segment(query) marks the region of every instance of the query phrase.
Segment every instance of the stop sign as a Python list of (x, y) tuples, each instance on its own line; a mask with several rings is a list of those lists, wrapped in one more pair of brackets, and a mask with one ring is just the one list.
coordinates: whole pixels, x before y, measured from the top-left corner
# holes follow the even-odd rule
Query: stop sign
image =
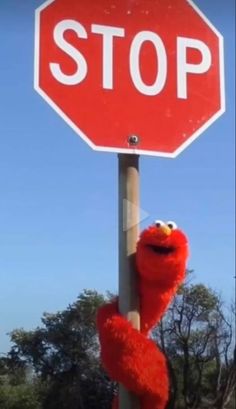
[(36, 11), (35, 60), (35, 88), (40, 94), (73, 129), (94, 149), (120, 152), (148, 154), (175, 157), (224, 112), (223, 38), (216, 29), (191, 0), (98, 0), (91, 2), (87, 0), (50, 0), (43, 3)]

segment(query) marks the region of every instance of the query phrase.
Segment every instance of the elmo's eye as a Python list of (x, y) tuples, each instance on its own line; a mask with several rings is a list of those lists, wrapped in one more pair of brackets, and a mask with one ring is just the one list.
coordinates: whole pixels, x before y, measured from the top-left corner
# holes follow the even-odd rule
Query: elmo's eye
[(173, 230), (177, 229), (177, 224), (173, 221), (168, 221), (166, 224), (169, 228)]
[(160, 227), (164, 225), (165, 223), (161, 220), (156, 220), (155, 223), (156, 227)]

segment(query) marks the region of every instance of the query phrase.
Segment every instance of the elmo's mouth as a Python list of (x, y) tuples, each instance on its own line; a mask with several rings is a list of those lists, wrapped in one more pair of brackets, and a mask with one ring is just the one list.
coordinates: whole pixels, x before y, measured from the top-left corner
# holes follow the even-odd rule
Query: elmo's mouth
[(164, 255), (168, 255), (174, 252), (175, 250), (176, 249), (172, 246), (160, 246), (151, 244), (146, 246), (151, 249), (153, 251), (158, 254)]

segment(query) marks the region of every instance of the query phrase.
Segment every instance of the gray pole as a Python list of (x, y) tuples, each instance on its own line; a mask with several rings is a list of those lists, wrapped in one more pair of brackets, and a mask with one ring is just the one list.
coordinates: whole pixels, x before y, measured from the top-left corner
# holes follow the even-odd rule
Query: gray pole
[[(123, 315), (132, 323), (133, 327), (140, 330), (139, 302), (137, 290), (137, 276), (135, 270), (135, 258), (136, 246), (139, 234), (139, 156), (132, 154), (118, 154), (119, 168), (119, 311)], [(140, 407), (138, 398), (128, 391), (120, 384), (119, 391), (119, 409), (139, 409)]]

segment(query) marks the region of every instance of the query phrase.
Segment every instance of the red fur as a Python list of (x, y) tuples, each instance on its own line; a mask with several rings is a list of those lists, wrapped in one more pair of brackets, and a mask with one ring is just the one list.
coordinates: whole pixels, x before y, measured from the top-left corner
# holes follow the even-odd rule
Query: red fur
[[(97, 323), (101, 347), (101, 358), (105, 368), (112, 379), (123, 384), (129, 390), (139, 396), (142, 409), (164, 409), (168, 400), (169, 383), (168, 378), (168, 372), (165, 357), (153, 341), (147, 338), (149, 330), (158, 323), (173, 297), (178, 287), (185, 277), (186, 261), (188, 253), (188, 245), (186, 236), (178, 229), (167, 232), (164, 228), (153, 226), (143, 231), (137, 245), (136, 260), (139, 284), (141, 327), (140, 332), (133, 328), (130, 322), (118, 313), (118, 300), (103, 306), (98, 310)], [(166, 254), (157, 253), (152, 246), (157, 246), (167, 248), (173, 248), (173, 252)], [(113, 403), (113, 409), (118, 409), (118, 401), (116, 398)]]

